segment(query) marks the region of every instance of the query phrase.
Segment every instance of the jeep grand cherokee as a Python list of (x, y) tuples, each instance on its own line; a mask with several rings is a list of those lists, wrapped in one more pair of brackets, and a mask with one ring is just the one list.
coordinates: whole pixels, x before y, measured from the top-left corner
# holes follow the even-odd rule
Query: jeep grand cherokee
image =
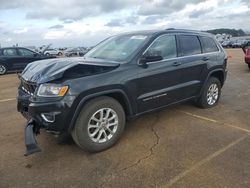
[(104, 150), (115, 144), (123, 132), (126, 120), (136, 116), (174, 104), (193, 99), (201, 108), (210, 108), (217, 104), (221, 94), (221, 90), (226, 78), (227, 57), (223, 49), (213, 36), (207, 33), (184, 30), (169, 29), (158, 31), (145, 31), (122, 34), (106, 39), (81, 58), (50, 59), (29, 64), (20, 76), (21, 82), (18, 93), (18, 110), (29, 120), (26, 127), (25, 141), (27, 149), (27, 155), (40, 151), (34, 136), (41, 128), (58, 135), (69, 132), (78, 146), (91, 152), (96, 152)]

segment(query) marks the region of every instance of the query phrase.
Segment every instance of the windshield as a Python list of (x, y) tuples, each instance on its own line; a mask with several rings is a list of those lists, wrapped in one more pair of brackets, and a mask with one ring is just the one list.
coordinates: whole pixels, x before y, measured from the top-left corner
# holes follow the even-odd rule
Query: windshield
[(104, 59), (122, 62), (120, 61), (125, 61), (131, 57), (137, 50), (147, 42), (149, 37), (148, 35), (132, 34), (126, 34), (128, 35), (123, 35), (111, 37), (112, 38), (107, 39), (98, 45), (88, 53), (84, 56), (87, 58), (93, 58)]

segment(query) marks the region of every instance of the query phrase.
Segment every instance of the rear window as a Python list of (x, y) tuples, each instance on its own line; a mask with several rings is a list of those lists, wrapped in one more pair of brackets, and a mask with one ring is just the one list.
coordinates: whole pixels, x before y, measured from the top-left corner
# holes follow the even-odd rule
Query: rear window
[(179, 35), (180, 49), (180, 56), (187, 56), (192, 55), (201, 54), (201, 47), (200, 42), (197, 36), (187, 35), (181, 35), (180, 37)]
[(215, 52), (219, 51), (219, 50), (215, 42), (212, 38), (208, 37), (200, 37), (200, 41), (201, 39), (203, 53)]

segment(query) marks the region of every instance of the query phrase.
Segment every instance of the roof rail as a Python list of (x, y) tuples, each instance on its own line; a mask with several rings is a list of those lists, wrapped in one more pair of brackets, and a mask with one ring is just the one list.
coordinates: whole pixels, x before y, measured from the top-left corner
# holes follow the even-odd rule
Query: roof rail
[(168, 28), (165, 30), (175, 30), (175, 28)]

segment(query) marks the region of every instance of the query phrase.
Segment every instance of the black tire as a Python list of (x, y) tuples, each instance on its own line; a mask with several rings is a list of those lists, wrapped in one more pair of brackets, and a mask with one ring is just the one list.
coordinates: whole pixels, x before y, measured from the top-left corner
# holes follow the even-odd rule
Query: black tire
[[(83, 149), (90, 152), (99, 152), (107, 149), (114, 145), (117, 142), (121, 135), (124, 129), (125, 125), (125, 115), (124, 110), (120, 103), (114, 99), (109, 97), (101, 97), (94, 99), (86, 103), (82, 109), (78, 117), (74, 127), (71, 134), (75, 143)], [(102, 143), (93, 140), (90, 135), (89, 132), (88, 124), (92, 121), (91, 118), (97, 112), (103, 109), (112, 109), (116, 114), (118, 119), (118, 123), (116, 127), (116, 131), (113, 133), (111, 138)], [(105, 130), (105, 135), (106, 135), (111, 132)], [(97, 137), (100, 135), (99, 131), (95, 134), (98, 134)], [(101, 132), (101, 139), (104, 136)]]
[(44, 54), (49, 57), (51, 55), (48, 53)]
[(248, 67), (250, 71), (250, 64), (248, 64)]
[(60, 52), (59, 51), (58, 56), (62, 56), (62, 52)]
[[(197, 106), (199, 106), (201, 108), (209, 108), (213, 107), (217, 105), (221, 95), (221, 83), (218, 78), (214, 77), (210, 77), (207, 81), (204, 87), (203, 87), (201, 95), (196, 102)], [(210, 104), (209, 105), (208, 95), (209, 89), (214, 83), (217, 86), (218, 90), (218, 95), (217, 99), (214, 99), (213, 97), (214, 102), (210, 102)]]
[(7, 73), (7, 68), (4, 64), (0, 64), (0, 75), (3, 75)]

